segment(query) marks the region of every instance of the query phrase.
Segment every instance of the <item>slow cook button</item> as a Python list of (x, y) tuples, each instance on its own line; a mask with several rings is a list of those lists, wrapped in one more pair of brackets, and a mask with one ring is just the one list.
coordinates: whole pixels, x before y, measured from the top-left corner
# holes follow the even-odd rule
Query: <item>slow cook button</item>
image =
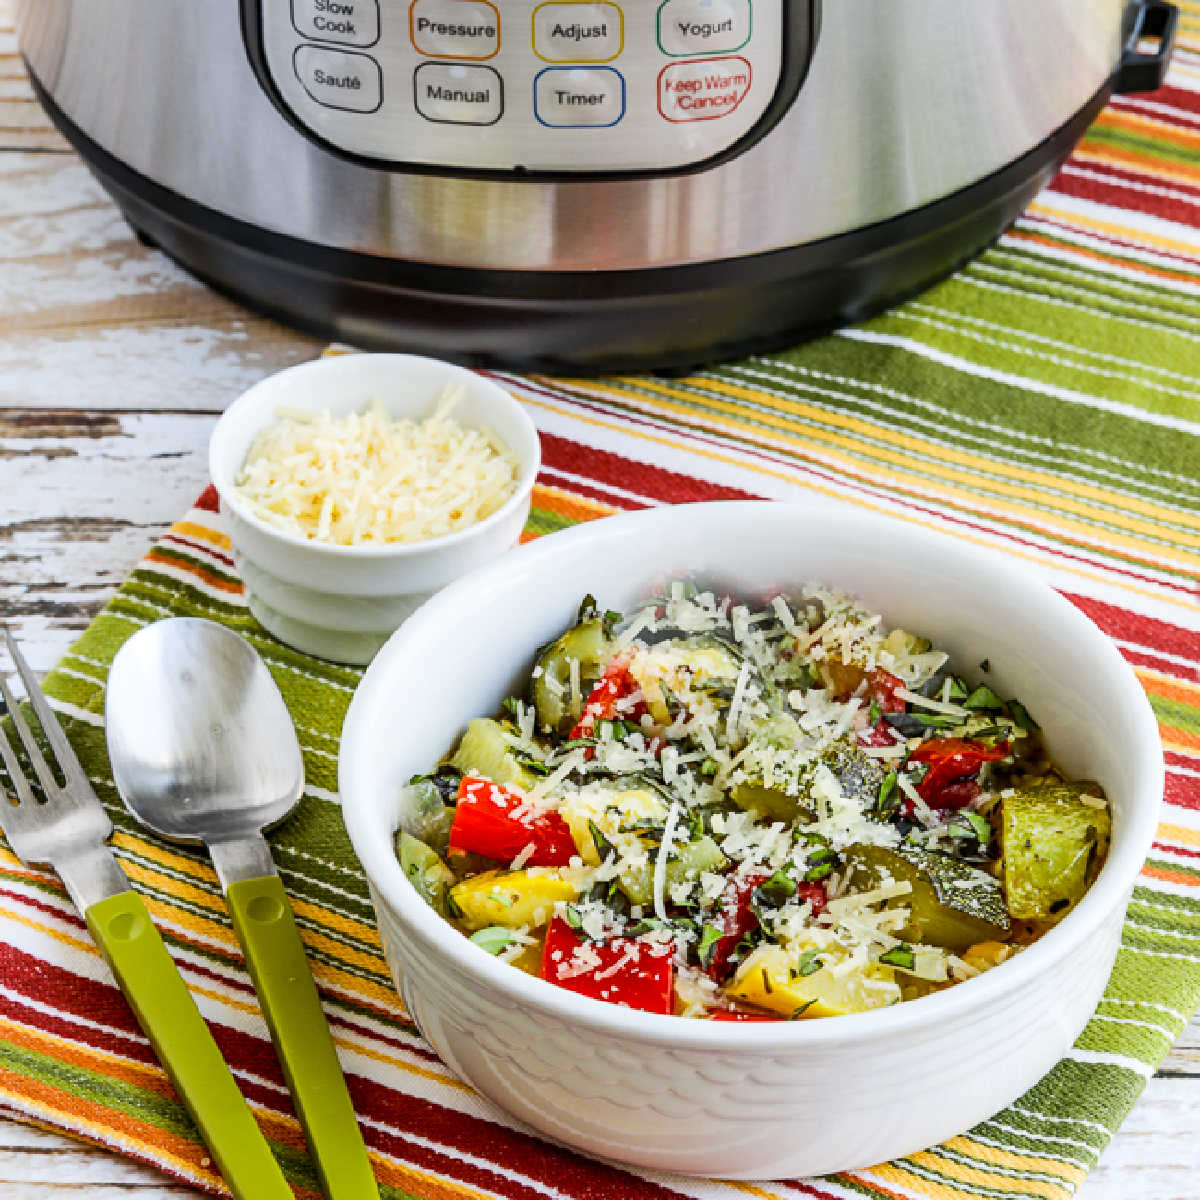
[(562, 0), (551, 0), (534, 9), (533, 26), (534, 52), (544, 60), (554, 62), (606, 62), (619, 56), (623, 48), (623, 13), (615, 3), (569, 3)]
[(496, 6), (483, 0), (415, 0), (410, 9), (410, 32), (413, 45), (421, 53), (430, 57), (472, 60), (484, 60), (497, 55), (501, 45), (500, 11)]
[(740, 49), (749, 41), (752, 25), (751, 0), (665, 0), (658, 9), (658, 34), (659, 44), (664, 53), (678, 57), (699, 54), (726, 53)]
[(318, 40), (366, 47), (376, 44), (380, 35), (380, 17), (378, 0), (292, 0), (293, 25), (301, 35)]
[(752, 79), (751, 64), (739, 55), (695, 61), (673, 63), (664, 68), (659, 75), (659, 111), (665, 119), (676, 122), (716, 119), (727, 115), (736, 109), (748, 94)]
[(620, 73), (611, 68), (546, 68), (535, 77), (535, 110), (537, 118), (543, 125), (554, 127), (608, 127), (619, 123), (625, 112), (625, 82)]
[(321, 106), (361, 113), (375, 112), (382, 105), (382, 72), (375, 60), (364, 54), (305, 45), (297, 48), (294, 58), (294, 67), (297, 77), (311, 98)]
[(503, 114), (503, 84), (500, 75), (490, 67), (435, 63), (426, 63), (417, 68), (414, 78), (416, 107), (421, 116), (431, 121), (442, 123), (485, 126), (495, 124)]

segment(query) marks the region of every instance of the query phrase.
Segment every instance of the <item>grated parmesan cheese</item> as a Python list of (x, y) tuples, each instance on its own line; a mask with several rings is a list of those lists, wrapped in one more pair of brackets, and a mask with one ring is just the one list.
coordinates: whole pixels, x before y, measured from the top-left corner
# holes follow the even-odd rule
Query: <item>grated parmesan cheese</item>
[(328, 413), (280, 409), (277, 422), (258, 433), (235, 481), (237, 494), (261, 520), (279, 529), (315, 541), (347, 546), (422, 542), (467, 528), (499, 509), (514, 492), (519, 468), (511, 451), (490, 430), (465, 427), (449, 416), (462, 388), (444, 392), (430, 415), (421, 421), (390, 418), (376, 399), (363, 412), (334, 417)]

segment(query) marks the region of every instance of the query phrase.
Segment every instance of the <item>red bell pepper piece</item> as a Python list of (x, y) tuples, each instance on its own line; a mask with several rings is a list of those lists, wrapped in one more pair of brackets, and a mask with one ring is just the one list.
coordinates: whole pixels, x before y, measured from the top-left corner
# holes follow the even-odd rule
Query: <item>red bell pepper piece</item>
[(825, 884), (818, 882), (813, 883), (801, 883), (798, 888), (798, 897), (802, 902), (808, 900), (811, 905), (811, 914), (813, 918), (820, 916), (826, 909), (828, 897)]
[(764, 870), (760, 872), (753, 872), (741, 879), (730, 878), (726, 885), (718, 918), (723, 935), (713, 946), (711, 957), (705, 971), (713, 980), (720, 982), (727, 972), (729, 958), (744, 935), (758, 926), (758, 919), (752, 908), (753, 891), (770, 876), (771, 872)]
[[(658, 944), (639, 939), (618, 937), (602, 941), (590, 941), (574, 931), (561, 917), (554, 917), (548, 928), (544, 946), (541, 975), (543, 979), (579, 994), (642, 1011), (670, 1015), (674, 1009), (674, 948), (672, 944)], [(580, 947), (586, 947), (581, 958), (589, 964), (581, 970), (575, 953)]]
[(728, 1009), (714, 1009), (709, 1011), (709, 1018), (714, 1021), (733, 1022), (764, 1022), (785, 1020), (782, 1016), (776, 1014), (739, 1009), (730, 1008)]
[(534, 866), (565, 866), (578, 852), (567, 823), (554, 811), (532, 811), (522, 793), (481, 776), (467, 774), (460, 782), (454, 819), (449, 838), (450, 851), (472, 852), (503, 861), (513, 860), (532, 842), (535, 848), (525, 863)]
[[(867, 696), (869, 701), (874, 701), (882, 714), (905, 711), (905, 701), (896, 694), (906, 686), (901, 678), (876, 667), (868, 676)], [(880, 719), (868, 730), (859, 733), (857, 739), (860, 745), (874, 747), (894, 745), (898, 741), (891, 728), (881, 714)]]
[(638, 723), (647, 709), (640, 701), (626, 711), (618, 710), (618, 702), (638, 690), (639, 685), (629, 670), (630, 655), (620, 654), (610, 661), (601, 678), (585, 700), (581, 718), (569, 733), (569, 740), (594, 737), (596, 720), (628, 719), (631, 723)]
[(985, 763), (1003, 760), (1009, 754), (1009, 742), (1001, 741), (994, 748), (967, 739), (943, 738), (925, 742), (909, 754), (908, 763), (927, 763), (930, 769), (916, 786), (918, 793), (932, 809), (955, 810), (966, 806), (979, 794), (978, 773)]

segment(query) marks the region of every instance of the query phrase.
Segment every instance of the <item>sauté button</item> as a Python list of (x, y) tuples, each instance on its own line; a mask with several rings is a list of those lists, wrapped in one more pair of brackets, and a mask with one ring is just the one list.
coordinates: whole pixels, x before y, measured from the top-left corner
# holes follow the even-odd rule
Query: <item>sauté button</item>
[(752, 80), (751, 64), (739, 55), (670, 64), (660, 72), (658, 84), (660, 114), (666, 119), (676, 123), (720, 118), (735, 110), (749, 92)]
[(490, 67), (439, 63), (426, 63), (418, 67), (414, 75), (415, 105), (418, 112), (428, 120), (443, 123), (485, 126), (497, 123), (503, 112), (503, 83), (500, 75)]
[(311, 98), (321, 106), (361, 113), (378, 111), (382, 103), (382, 71), (375, 60), (364, 54), (305, 45), (297, 48), (294, 57), (294, 67), (297, 77)]
[(501, 25), (499, 8), (485, 0), (415, 0), (410, 9), (410, 32), (413, 45), (420, 52), (431, 57), (476, 60), (489, 59), (499, 52), (501, 41)]
[(590, 68), (546, 68), (535, 77), (535, 113), (540, 123), (552, 127), (608, 127), (616, 124), (622, 119), (625, 109), (625, 80), (618, 71), (607, 67)]
[(752, 27), (751, 0), (664, 0), (658, 10), (658, 41), (664, 53), (674, 56), (725, 53), (742, 48), (749, 41)]
[(550, 0), (535, 8), (533, 18), (533, 41), (535, 53), (544, 60), (554, 62), (607, 62), (619, 56), (623, 48), (623, 13), (615, 3), (571, 3), (560, 0)]
[(292, 0), (293, 25), (302, 36), (318, 40), (366, 47), (376, 44), (380, 35), (380, 16), (378, 0)]

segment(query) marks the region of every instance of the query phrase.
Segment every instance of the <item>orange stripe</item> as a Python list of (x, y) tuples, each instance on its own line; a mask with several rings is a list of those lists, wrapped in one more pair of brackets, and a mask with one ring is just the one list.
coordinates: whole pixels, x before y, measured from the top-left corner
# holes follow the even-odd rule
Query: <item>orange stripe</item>
[(144, 561), (177, 569), (194, 575), (209, 586), (229, 594), (241, 594), (244, 590), (243, 584), (221, 578), (198, 564), (166, 555), (155, 549), (146, 555)]
[(1146, 692), (1177, 702), (1186, 707), (1200, 707), (1200, 685), (1146, 668), (1134, 667), (1135, 672)]
[(561, 516), (569, 517), (579, 522), (591, 520), (597, 517), (612, 515), (620, 510), (612, 506), (606, 505), (586, 497), (576, 495), (556, 487), (540, 484), (533, 488), (533, 498), (535, 507), (549, 511)]
[(1173, 748), (1184, 747), (1189, 751), (1200, 752), (1200, 735), (1171, 726), (1160, 721), (1159, 726), (1160, 736), (1165, 744), (1168, 740), (1173, 743)]
[[(1070, 250), (1073, 255), (1097, 261), (1103, 264), (1135, 269), (1141, 274), (1173, 282), (1195, 283), (1195, 275), (1181, 271), (1177, 272), (1151, 266), (1141, 261), (1113, 254), (1108, 254), (1070, 242)], [(1012, 240), (1034, 243), (1053, 249), (1062, 249), (1062, 243), (1046, 236), (1018, 229), (1012, 229), (1007, 237)]]
[(1192, 887), (1200, 887), (1200, 878), (1190, 875), (1147, 864), (1142, 869), (1142, 874), (1160, 880)]
[(1157, 140), (1195, 151), (1200, 149), (1200, 133), (1167, 122), (1160, 118), (1110, 107), (1103, 112), (1096, 122), (1094, 128), (1110, 128), (1146, 134)]

